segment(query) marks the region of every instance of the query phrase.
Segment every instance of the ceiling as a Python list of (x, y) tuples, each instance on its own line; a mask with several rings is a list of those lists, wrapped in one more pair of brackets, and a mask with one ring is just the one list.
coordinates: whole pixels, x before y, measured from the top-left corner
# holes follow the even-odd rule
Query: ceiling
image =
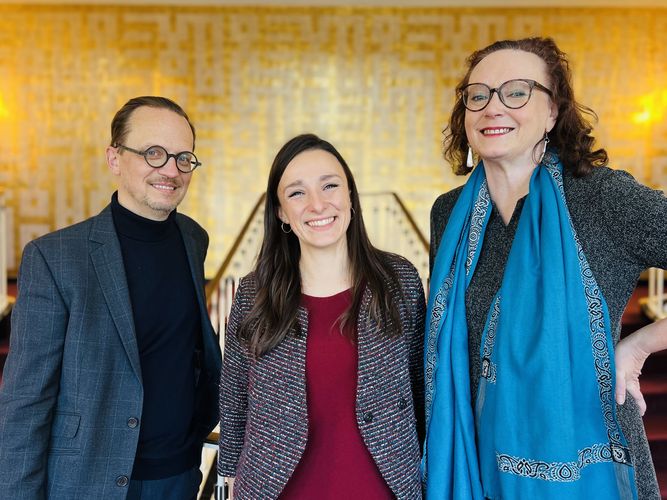
[(116, 5), (120, 4), (145, 5), (185, 5), (256, 6), (305, 6), (314, 7), (337, 6), (424, 7), (563, 7), (661, 7), (667, 8), (667, 0), (497, 0), (322, 0), (318, 1), (306, 0), (252, 0), (248, 1), (238, 0), (92, 0), (85, 1), (79, 0), (3, 0), (2, 4), (41, 5), (47, 4), (58, 5)]

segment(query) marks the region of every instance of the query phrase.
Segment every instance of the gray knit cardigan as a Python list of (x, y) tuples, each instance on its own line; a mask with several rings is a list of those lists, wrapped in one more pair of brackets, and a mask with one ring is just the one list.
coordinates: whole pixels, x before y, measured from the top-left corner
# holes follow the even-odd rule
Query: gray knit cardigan
[[(619, 340), (621, 316), (636, 285), (640, 272), (647, 267), (667, 268), (667, 199), (662, 192), (650, 189), (638, 183), (627, 172), (601, 167), (581, 178), (576, 178), (566, 171), (564, 175), (564, 189), (570, 216), (591, 269), (608, 305), (614, 344)], [(504, 270), (525, 198), (519, 201), (509, 224), (505, 226), (495, 206), (489, 220), (476, 270), (466, 293), (466, 310), (469, 334), (469, 348), (472, 394), (476, 394), (481, 370), (479, 358), (481, 336), (491, 302), (501, 284)], [(619, 422), (633, 455), (636, 482), (640, 500), (660, 500), (660, 495), (641, 416), (632, 397), (628, 396), (625, 404), (617, 407)], [(461, 191), (460, 187), (438, 197), (431, 211), (431, 260), (432, 264), (451, 211)]]
[[(237, 337), (239, 325), (253, 304), (257, 285), (253, 272), (242, 280), (234, 300), (227, 328), (221, 381), (220, 412), (220, 447), (218, 471), (222, 476), (235, 477), (234, 499), (273, 499), (278, 497), (299, 462), (306, 445), (308, 434), (305, 369), (308, 320), (305, 308), (299, 308), (299, 328), (295, 335), (289, 336), (271, 351), (254, 361)], [(397, 300), (403, 335), (395, 338), (387, 338), (375, 330), (375, 323), (369, 318), (370, 290), (365, 290), (357, 323), (358, 349), (358, 382), (356, 400), (357, 423), (364, 441), (387, 485), (398, 499), (418, 499), (423, 496), (419, 468), (421, 455), (420, 444), (423, 425), (423, 347), (425, 299), (420, 277), (413, 265), (401, 257), (391, 255), (390, 262), (400, 281), (402, 293), (392, 289), (393, 297)]]

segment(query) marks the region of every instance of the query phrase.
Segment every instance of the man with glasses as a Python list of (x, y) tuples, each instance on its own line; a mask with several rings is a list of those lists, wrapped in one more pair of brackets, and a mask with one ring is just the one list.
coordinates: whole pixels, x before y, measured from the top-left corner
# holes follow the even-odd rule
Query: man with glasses
[(163, 97), (146, 96), (131, 99), (116, 114), (111, 125), (111, 144), (106, 151), (107, 166), (118, 179), (118, 189), (103, 212), (85, 221), (37, 239), (26, 246), (19, 272), (18, 296), (12, 317), (11, 342), (0, 395), (0, 499), (40, 498), (59, 499), (195, 499), (201, 479), (199, 465), (203, 440), (216, 423), (220, 351), (206, 308), (203, 265), (208, 245), (208, 234), (193, 220), (175, 211), (186, 193), (194, 171), (200, 164), (194, 153), (195, 130), (181, 106)]

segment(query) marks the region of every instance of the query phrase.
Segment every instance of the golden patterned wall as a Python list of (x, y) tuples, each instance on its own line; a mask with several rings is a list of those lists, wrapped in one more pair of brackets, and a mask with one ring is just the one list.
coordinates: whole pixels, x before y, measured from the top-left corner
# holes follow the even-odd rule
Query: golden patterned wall
[(263, 188), (272, 157), (283, 142), (299, 132), (314, 131), (336, 144), (351, 165), (362, 191), (396, 190), (403, 197), (426, 233), (430, 204), (439, 193), (463, 182), (450, 174), (440, 157), (441, 132), (452, 104), (454, 87), (461, 75), (466, 54), (499, 38), (549, 34), (572, 58), (578, 97), (601, 115), (596, 135), (608, 150), (614, 167), (630, 170), (639, 180), (656, 186), (667, 184), (667, 9), (386, 8), (50, 6), (0, 5), (0, 201), (9, 207), (9, 268), (15, 274), (23, 245), (32, 238), (97, 213), (108, 201), (114, 185), (103, 156), (109, 137), (109, 123), (116, 109), (133, 95), (162, 94), (174, 98), (188, 110), (198, 129), (197, 154), (205, 165), (196, 172), (182, 210), (198, 219), (212, 235), (207, 272), (212, 274)]

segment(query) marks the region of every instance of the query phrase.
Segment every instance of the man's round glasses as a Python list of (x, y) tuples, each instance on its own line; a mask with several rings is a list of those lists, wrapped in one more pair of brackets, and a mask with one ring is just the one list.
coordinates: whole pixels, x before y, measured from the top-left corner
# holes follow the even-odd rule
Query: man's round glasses
[(160, 168), (167, 164), (170, 158), (174, 158), (178, 170), (183, 173), (190, 173), (201, 165), (194, 153), (187, 151), (180, 152), (174, 154), (168, 153), (164, 147), (158, 145), (152, 146), (143, 151), (134, 149), (121, 144), (116, 144), (116, 146), (124, 149), (138, 155), (143, 156), (147, 164), (154, 168)]
[(532, 94), (532, 90), (536, 88), (544, 92), (553, 98), (553, 93), (548, 88), (533, 80), (525, 79), (514, 79), (505, 82), (496, 88), (492, 88), (485, 84), (481, 83), (472, 83), (464, 86), (460, 94), (464, 105), (467, 109), (474, 112), (483, 110), (488, 105), (491, 100), (493, 92), (497, 93), (500, 100), (505, 106), (511, 109), (519, 109), (527, 104)]

